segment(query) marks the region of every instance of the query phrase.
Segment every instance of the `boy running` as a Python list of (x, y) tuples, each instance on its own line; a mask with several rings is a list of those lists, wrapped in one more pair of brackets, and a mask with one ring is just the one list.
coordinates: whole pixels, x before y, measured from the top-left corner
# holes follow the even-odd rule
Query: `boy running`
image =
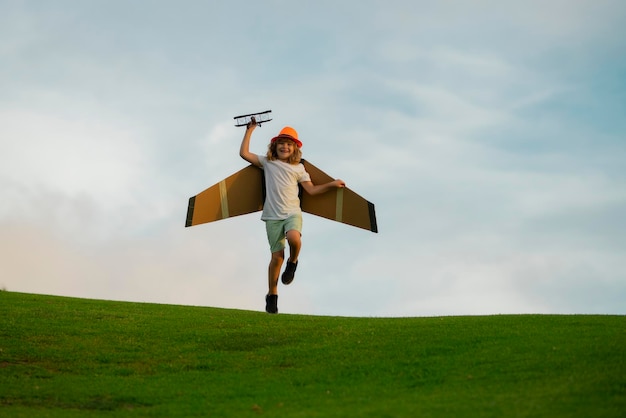
[(251, 135), (257, 125), (253, 117), (246, 129), (240, 148), (240, 156), (250, 163), (264, 170), (265, 177), (266, 195), (261, 219), (265, 222), (271, 254), (271, 258), (268, 269), (268, 293), (266, 297), (266, 312), (273, 314), (278, 313), (277, 303), (278, 295), (278, 279), (285, 256), (284, 250), (287, 242), (290, 251), (285, 270), (280, 279), (286, 285), (293, 281), (298, 262), (298, 258), (301, 246), (302, 214), (298, 192), (298, 183), (310, 195), (321, 194), (333, 188), (345, 187), (345, 183), (340, 179), (320, 185), (313, 184), (301, 161), (301, 151), (302, 143), (298, 138), (297, 132), (291, 127), (284, 127), (277, 136), (271, 139), (266, 156), (250, 153), (249, 146)]

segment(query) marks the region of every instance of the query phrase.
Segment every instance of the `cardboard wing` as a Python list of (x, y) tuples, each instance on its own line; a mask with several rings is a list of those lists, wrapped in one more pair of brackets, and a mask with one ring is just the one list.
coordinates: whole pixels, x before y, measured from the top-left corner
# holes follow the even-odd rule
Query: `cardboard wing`
[[(368, 201), (347, 187), (332, 189), (325, 193), (313, 196), (302, 191), (300, 197), (302, 210), (308, 213), (378, 233), (374, 204)], [(303, 161), (306, 171), (310, 174), (313, 184), (322, 184), (335, 180), (333, 178), (304, 159)]]
[[(192, 226), (255, 212), (262, 210), (263, 206), (265, 190), (263, 174), (263, 169), (250, 165), (189, 199), (186, 223), (186, 227)], [(378, 232), (374, 204), (363, 198), (348, 188), (338, 188), (319, 195), (311, 196), (301, 189), (301, 207), (304, 212), (347, 224), (374, 232)], [(314, 184), (323, 184), (334, 179), (307, 161), (302, 161)]]
[(250, 165), (189, 199), (186, 223), (186, 227), (221, 220), (262, 210), (264, 201), (263, 190), (263, 174), (261, 168)]

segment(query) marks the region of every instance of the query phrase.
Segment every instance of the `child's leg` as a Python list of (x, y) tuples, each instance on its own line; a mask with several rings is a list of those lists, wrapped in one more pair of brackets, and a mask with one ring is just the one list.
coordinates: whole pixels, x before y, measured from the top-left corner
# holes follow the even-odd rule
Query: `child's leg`
[(301, 247), (302, 216), (301, 214), (291, 215), (286, 221), (285, 224), (285, 234), (290, 250), (289, 259), (287, 260), (295, 264), (298, 260), (298, 258)]
[(297, 230), (293, 230), (287, 231), (286, 236), (287, 241), (289, 245), (290, 251), (289, 258), (288, 260), (293, 263), (297, 263), (299, 254), (301, 247), (301, 233)]
[(280, 250), (272, 253), (271, 258), (268, 269), (268, 285), (269, 289), (268, 294), (273, 295), (279, 294), (277, 287), (278, 283), (278, 279), (280, 272), (284, 259), (284, 250)]
[(282, 265), (284, 261), (285, 235), (284, 229), (282, 221), (276, 221), (268, 220), (266, 223), (266, 229), (269, 245), (270, 243), (271, 259), (268, 268), (268, 284), (269, 290), (268, 294), (273, 295), (278, 295), (277, 287), (278, 279)]

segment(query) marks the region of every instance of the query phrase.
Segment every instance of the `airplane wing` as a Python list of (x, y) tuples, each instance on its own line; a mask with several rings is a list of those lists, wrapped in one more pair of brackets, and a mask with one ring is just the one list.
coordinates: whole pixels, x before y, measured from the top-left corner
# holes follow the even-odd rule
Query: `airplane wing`
[(264, 199), (263, 193), (264, 186), (262, 170), (256, 166), (250, 165), (189, 199), (186, 224), (187, 227), (219, 220), (250, 213), (262, 210)]
[[(350, 189), (346, 187), (333, 189), (323, 194), (312, 196), (305, 192), (301, 192), (301, 207), (303, 211), (308, 213), (364, 229), (377, 233), (378, 231), (374, 204), (368, 201)], [(313, 184), (321, 184), (336, 180), (304, 159), (302, 161), (306, 171), (310, 174)]]
[[(263, 207), (265, 190), (262, 170), (254, 165), (250, 165), (189, 199), (186, 223), (187, 227), (260, 211)], [(300, 197), (302, 210), (308, 213), (374, 232), (378, 232), (374, 205), (348, 188), (338, 188), (319, 195), (311, 196), (301, 189)], [(335, 180), (307, 161), (302, 161), (314, 184), (320, 184)]]

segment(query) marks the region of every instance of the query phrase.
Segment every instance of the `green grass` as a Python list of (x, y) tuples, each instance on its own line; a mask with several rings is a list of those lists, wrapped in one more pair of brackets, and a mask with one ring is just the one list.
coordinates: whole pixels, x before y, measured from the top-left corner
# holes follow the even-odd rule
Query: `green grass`
[(626, 410), (626, 316), (503, 315), (476, 317), (394, 318), (356, 318), (291, 315), (208, 308), (115, 302), (0, 292), (0, 417), (77, 416), (136, 416), (185, 417), (193, 416), (368, 417), (623, 417)]

